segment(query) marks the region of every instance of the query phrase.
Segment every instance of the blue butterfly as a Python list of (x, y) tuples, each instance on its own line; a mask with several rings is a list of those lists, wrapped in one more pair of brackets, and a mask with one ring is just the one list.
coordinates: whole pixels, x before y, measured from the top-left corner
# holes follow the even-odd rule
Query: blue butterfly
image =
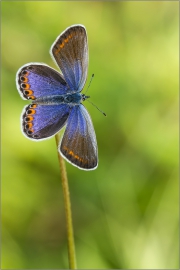
[(24, 135), (30, 139), (35, 140), (42, 140), (54, 136), (66, 124), (66, 128), (63, 137), (58, 147), (60, 154), (69, 162), (80, 169), (87, 170), (92, 170), (98, 167), (98, 154), (96, 137), (91, 118), (88, 112), (81, 102), (90, 97), (81, 93), (87, 79), (88, 63), (88, 48), (86, 28), (82, 25), (73, 25), (60, 34), (53, 44), (50, 50), (50, 54), (61, 70), (62, 74), (44, 64), (38, 63), (30, 63), (23, 66), (18, 70), (16, 77), (16, 82), (17, 88), (22, 98), (26, 100), (32, 100), (32, 103), (24, 108), (22, 115), (22, 130)]

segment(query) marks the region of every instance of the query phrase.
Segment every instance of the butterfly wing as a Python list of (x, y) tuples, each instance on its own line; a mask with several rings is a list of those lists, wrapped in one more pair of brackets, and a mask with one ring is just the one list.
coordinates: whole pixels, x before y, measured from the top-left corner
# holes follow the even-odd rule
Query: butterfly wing
[(81, 104), (74, 106), (71, 110), (67, 123), (67, 126), (63, 137), (61, 142), (60, 149), (60, 153), (71, 163), (81, 169), (88, 170), (96, 169), (98, 162), (97, 158), (98, 154), (96, 137), (91, 119), (87, 111), (84, 106)]
[(83, 88), (86, 81), (88, 68), (88, 50), (87, 35), (85, 27), (81, 25), (75, 25), (66, 29), (55, 41), (51, 48), (50, 52), (53, 57), (60, 68), (68, 85), (72, 92), (76, 92), (76, 91), (80, 92)]
[(34, 100), (32, 104), (25, 107), (22, 114), (22, 128), (23, 134), (27, 137), (31, 139), (38, 140), (44, 139), (52, 136), (56, 134), (65, 124), (70, 112), (70, 107), (66, 104), (54, 104), (42, 105), (35, 102), (36, 99), (43, 97), (47, 97), (51, 100), (54, 95), (62, 95), (68, 93), (69, 88), (62, 75), (53, 69), (48, 66), (44, 64), (36, 63), (29, 63), (19, 69), (16, 76), (16, 80), (17, 88), (20, 94), (23, 99), (30, 99)]
[(16, 76), (16, 82), (17, 88), (20, 94), (23, 99), (30, 99), (34, 100), (34, 99), (46, 96), (58, 95), (62, 95), (68, 93), (69, 89), (69, 88), (62, 75), (55, 70), (44, 64), (36, 63), (29, 63), (19, 69)]
[(33, 140), (40, 140), (45, 139), (54, 135), (63, 127), (66, 122), (70, 112), (70, 108), (67, 104), (53, 105), (43, 105), (33, 103), (25, 107), (23, 112), (22, 115), (22, 131), (25, 136)]

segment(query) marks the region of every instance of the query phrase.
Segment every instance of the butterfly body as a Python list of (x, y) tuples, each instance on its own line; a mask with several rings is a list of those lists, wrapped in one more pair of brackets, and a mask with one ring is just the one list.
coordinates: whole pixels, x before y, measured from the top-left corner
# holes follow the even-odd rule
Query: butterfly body
[(22, 98), (28, 100), (32, 100), (32, 103), (24, 108), (21, 118), (22, 120), (22, 133), (28, 138), (34, 140), (41, 140), (49, 138), (55, 135), (66, 124), (66, 128), (62, 139), (58, 147), (60, 154), (69, 162), (81, 169), (88, 170), (92, 170), (96, 168), (98, 164), (98, 158), (96, 137), (91, 119), (82, 102), (90, 97), (81, 93), (87, 78), (88, 60), (88, 53), (87, 34), (84, 26), (80, 25), (75, 25), (68, 28), (56, 39), (51, 48), (50, 52), (53, 58), (60, 68), (62, 72), (62, 74), (44, 64), (38, 63), (30, 63), (25, 65), (18, 70), (16, 78), (16, 82), (17, 88)]
[(74, 106), (80, 104), (82, 100), (83, 101), (89, 97), (79, 93), (72, 93), (74, 94), (61, 95), (47, 96), (38, 98), (33, 101), (32, 102), (32, 103), (37, 104), (46, 105), (50, 105), (69, 104), (69, 106)]

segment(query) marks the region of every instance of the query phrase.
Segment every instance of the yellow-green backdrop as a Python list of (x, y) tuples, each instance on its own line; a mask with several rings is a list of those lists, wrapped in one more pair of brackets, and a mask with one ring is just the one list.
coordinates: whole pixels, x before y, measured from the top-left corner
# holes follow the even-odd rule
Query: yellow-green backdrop
[(178, 67), (178, 7), (179, 3), (174, 1), (100, 1), (96, 2), (72, 1), (1, 1), (2, 50), (2, 62), (1, 66), (2, 90), (1, 98), (2, 111), (2, 269), (52, 269), (68, 268), (67, 245), (63, 199), (56, 147), (54, 138), (36, 143), (25, 138), (21, 132), (20, 117), (23, 107), (28, 103), (20, 98), (15, 83), (15, 76), (18, 69), (23, 65), (30, 62), (43, 62), (57, 69), (50, 56), (49, 50), (56, 37), (66, 28), (73, 24), (83, 24), (87, 28), (89, 48), (89, 61), (88, 82), (93, 72), (95, 76), (88, 92), (93, 102), (108, 115), (105, 117), (88, 102), (84, 103), (92, 117), (97, 137), (99, 153), (99, 167), (91, 172), (82, 171), (67, 163), (67, 167), (72, 204), (73, 219), (78, 269), (179, 269), (178, 260)]

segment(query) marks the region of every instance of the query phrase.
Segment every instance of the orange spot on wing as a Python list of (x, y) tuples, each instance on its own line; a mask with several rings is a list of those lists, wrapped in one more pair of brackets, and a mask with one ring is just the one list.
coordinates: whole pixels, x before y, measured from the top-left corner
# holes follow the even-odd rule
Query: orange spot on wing
[(68, 152), (69, 155), (73, 157), (77, 160), (78, 160), (83, 163), (84, 163), (84, 164), (88, 162), (86, 161), (85, 160), (81, 158), (72, 151), (73, 150), (69, 151), (70, 150), (66, 147), (63, 148)]
[(22, 70), (22, 73), (20, 73), (24, 76), (25, 74), (26, 76), (30, 73), (26, 70)]
[(20, 78), (21, 82), (22, 82), (26, 83), (28, 80), (28, 78), (24, 76), (20, 76)]
[(73, 37), (73, 34), (69, 34), (71, 35), (67, 36), (67, 38), (65, 38), (63, 42), (60, 44), (59, 43), (59, 47), (56, 51), (55, 49), (55, 54), (57, 55), (61, 49), (65, 46), (65, 42), (66, 44), (69, 40), (69, 39)]
[(33, 121), (34, 118), (31, 116), (26, 117), (29, 118), (28, 121), (25, 121), (28, 123), (32, 121)]
[(36, 108), (38, 106), (36, 104), (32, 104), (30, 105), (31, 107), (29, 108)]
[(27, 129), (31, 129), (33, 125), (32, 123), (28, 123), (26, 126)]
[(30, 99), (35, 100), (36, 99), (35, 96), (29, 96)]
[(29, 114), (27, 115), (35, 114), (36, 112), (36, 110), (32, 109), (28, 109), (27, 113)]
[(30, 85), (26, 83), (23, 83), (22, 86), (22, 88), (26, 90), (27, 89), (29, 89)]
[(28, 96), (33, 94), (33, 91), (31, 90), (26, 90), (25, 92), (26, 96), (27, 94)]

